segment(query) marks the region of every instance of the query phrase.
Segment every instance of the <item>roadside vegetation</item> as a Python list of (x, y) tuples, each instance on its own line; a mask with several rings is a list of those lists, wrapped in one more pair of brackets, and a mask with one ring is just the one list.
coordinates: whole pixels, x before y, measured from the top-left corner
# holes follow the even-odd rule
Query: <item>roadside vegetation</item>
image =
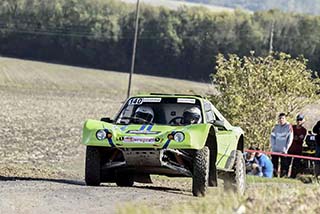
[(212, 101), (232, 123), (240, 126), (245, 130), (246, 146), (254, 145), (259, 146), (264, 150), (269, 150), (269, 139), (271, 130), (275, 123), (277, 115), (281, 112), (287, 113), (292, 119), (308, 104), (314, 103), (319, 99), (320, 83), (319, 78), (313, 78), (317, 73), (307, 69), (307, 61), (304, 57), (293, 58), (289, 55), (284, 53), (272, 54), (265, 57), (256, 57), (253, 52), (250, 57), (240, 57), (232, 54), (226, 57), (220, 54), (217, 58), (217, 62), (216, 73), (212, 75), (213, 83), (219, 92), (211, 97)]
[(271, 179), (248, 176), (248, 188), (244, 196), (240, 196), (231, 192), (226, 192), (222, 187), (214, 188), (210, 188), (209, 194), (204, 198), (196, 198), (192, 197), (181, 200), (173, 201), (164, 208), (161, 209), (156, 206), (148, 204), (142, 201), (139, 205), (128, 202), (124, 205), (118, 206), (118, 214), (155, 214), (174, 213), (189, 214), (194, 213), (207, 214), (216, 213), (214, 214), (233, 213), (241, 214), (272, 213), (310, 213), (314, 214), (320, 212), (317, 199), (320, 195), (319, 184), (302, 184), (300, 181), (296, 180), (280, 178)]

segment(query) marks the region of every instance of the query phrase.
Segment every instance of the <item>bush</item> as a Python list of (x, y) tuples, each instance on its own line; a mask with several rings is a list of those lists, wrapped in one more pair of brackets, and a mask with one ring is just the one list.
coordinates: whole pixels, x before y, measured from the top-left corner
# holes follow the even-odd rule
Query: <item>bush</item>
[(265, 57), (255, 57), (252, 51), (251, 56), (241, 58), (236, 55), (228, 55), (227, 59), (221, 54), (217, 56), (217, 65), (216, 67), (217, 73), (212, 75), (214, 83), (219, 91), (218, 95), (212, 95), (211, 98), (216, 105), (231, 122), (242, 127), (246, 133), (246, 143), (252, 145), (263, 145), (264, 150), (269, 144), (269, 138), (276, 116), (280, 112), (286, 112), (291, 116), (296, 114), (303, 107), (317, 98), (316, 92), (319, 87), (319, 79), (312, 78), (313, 72), (306, 68), (307, 61), (304, 57), (292, 58), (290, 55), (283, 53), (272, 54)]

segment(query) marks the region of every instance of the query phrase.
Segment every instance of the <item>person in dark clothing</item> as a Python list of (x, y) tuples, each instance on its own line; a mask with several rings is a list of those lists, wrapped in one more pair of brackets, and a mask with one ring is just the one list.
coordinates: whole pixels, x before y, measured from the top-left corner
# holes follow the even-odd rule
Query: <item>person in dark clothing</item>
[[(302, 155), (303, 145), (304, 140), (307, 134), (307, 132), (306, 128), (303, 127), (304, 120), (304, 116), (302, 114), (298, 114), (296, 118), (296, 122), (297, 124), (292, 126), (293, 128), (293, 132), (294, 138), (293, 136), (293, 141), (288, 151), (288, 154), (298, 155)], [(295, 178), (297, 174), (301, 171), (301, 159), (297, 158), (289, 158), (289, 160), (288, 161), (292, 164), (290, 164), (292, 168), (291, 176), (289, 177)]]
[(313, 133), (317, 134), (316, 135), (316, 157), (320, 157), (320, 119), (313, 128)]
[(318, 134), (320, 134), (320, 119), (313, 128), (313, 133)]
[[(313, 130), (312, 130), (314, 134), (316, 134), (315, 138), (316, 144), (316, 152), (315, 157), (316, 157), (320, 158), (320, 119), (313, 128)], [(316, 176), (320, 175), (320, 161), (315, 161), (315, 176)]]
[[(245, 152), (243, 155), (245, 160), (246, 170), (246, 174), (251, 175), (257, 175), (258, 173), (257, 168), (258, 170), (258, 161), (255, 157), (255, 153), (253, 152)], [(249, 150), (256, 150), (252, 147), (250, 147)]]

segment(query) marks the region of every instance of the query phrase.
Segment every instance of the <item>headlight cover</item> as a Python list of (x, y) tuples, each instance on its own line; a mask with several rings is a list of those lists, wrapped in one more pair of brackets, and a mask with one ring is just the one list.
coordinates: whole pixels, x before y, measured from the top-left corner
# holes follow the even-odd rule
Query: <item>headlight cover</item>
[(176, 132), (174, 135), (174, 140), (178, 142), (182, 142), (185, 138), (185, 135), (181, 132)]
[(107, 134), (105, 130), (100, 130), (96, 132), (96, 138), (101, 141), (102, 140), (104, 140), (107, 136)]

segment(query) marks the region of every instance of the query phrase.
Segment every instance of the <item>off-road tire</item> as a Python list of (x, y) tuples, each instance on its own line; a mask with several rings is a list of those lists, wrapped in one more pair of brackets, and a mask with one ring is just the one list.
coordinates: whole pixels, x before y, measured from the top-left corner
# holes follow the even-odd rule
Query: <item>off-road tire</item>
[(101, 153), (98, 147), (87, 146), (86, 151), (86, 155), (85, 174), (85, 179), (86, 185), (91, 186), (99, 186), (101, 182)]
[(132, 187), (134, 183), (134, 176), (130, 174), (124, 173), (117, 173), (116, 176), (116, 182), (117, 186), (124, 187)]
[(246, 185), (246, 174), (245, 163), (242, 152), (238, 150), (237, 149), (235, 156), (235, 162), (233, 167), (234, 173), (232, 174), (228, 177), (224, 179), (224, 186), (226, 190), (231, 190), (236, 192), (241, 195), (243, 195), (245, 191)]
[(207, 190), (209, 177), (209, 151), (210, 153), (209, 148), (205, 146), (205, 147), (195, 152), (193, 160), (193, 166), (192, 187), (192, 192), (194, 196), (205, 196)]

